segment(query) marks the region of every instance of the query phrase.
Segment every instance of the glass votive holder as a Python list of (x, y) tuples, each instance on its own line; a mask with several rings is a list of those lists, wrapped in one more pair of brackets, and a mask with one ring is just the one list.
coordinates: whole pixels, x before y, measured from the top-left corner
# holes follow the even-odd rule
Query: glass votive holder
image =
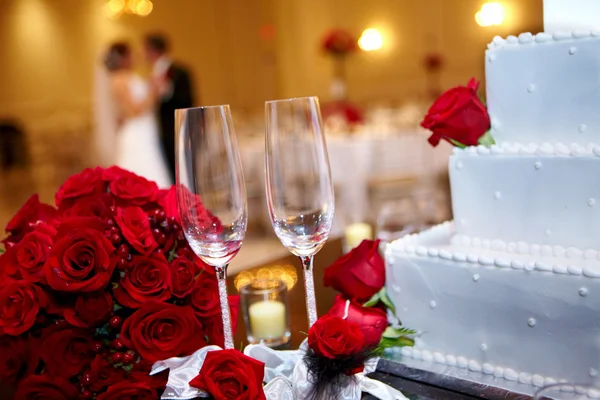
[(279, 280), (271, 279), (259, 279), (241, 288), (241, 304), (248, 341), (252, 344), (262, 343), (269, 347), (280, 347), (288, 343), (290, 339), (289, 316), (287, 297), (287, 287), (285, 283)]

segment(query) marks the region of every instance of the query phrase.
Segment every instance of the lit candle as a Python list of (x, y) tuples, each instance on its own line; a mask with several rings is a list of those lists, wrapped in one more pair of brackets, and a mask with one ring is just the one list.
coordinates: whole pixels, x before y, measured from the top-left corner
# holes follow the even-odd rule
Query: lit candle
[(284, 336), (286, 332), (286, 314), (285, 305), (279, 301), (266, 300), (268, 301), (259, 301), (254, 303), (249, 306), (248, 310), (250, 321), (252, 336), (257, 339), (262, 339), (279, 338)]
[(345, 231), (345, 235), (346, 247), (349, 249), (356, 247), (365, 239), (372, 239), (372, 229), (370, 225), (366, 223), (355, 223), (348, 226)]

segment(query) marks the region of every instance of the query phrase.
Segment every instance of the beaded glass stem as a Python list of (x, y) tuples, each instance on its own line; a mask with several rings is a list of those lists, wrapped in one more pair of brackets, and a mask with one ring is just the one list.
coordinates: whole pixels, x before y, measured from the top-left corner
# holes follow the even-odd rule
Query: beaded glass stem
[(227, 287), (226, 277), (227, 265), (216, 268), (218, 283), (219, 295), (221, 310), (223, 324), (224, 342), (224, 349), (234, 349), (233, 336), (231, 326), (231, 318), (228, 300)]
[(306, 301), (307, 311), (308, 315), (309, 327), (313, 325), (318, 318), (317, 314), (316, 301), (315, 291), (314, 287), (313, 268), (313, 264), (314, 256), (307, 256), (303, 257), (300, 257), (303, 267), (303, 272), (306, 296)]

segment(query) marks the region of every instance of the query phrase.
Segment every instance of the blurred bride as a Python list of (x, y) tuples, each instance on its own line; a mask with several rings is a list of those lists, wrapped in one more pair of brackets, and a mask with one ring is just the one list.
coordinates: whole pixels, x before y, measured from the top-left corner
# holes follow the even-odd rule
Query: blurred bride
[(96, 129), (96, 145), (101, 164), (105, 166), (116, 165), (156, 182), (160, 188), (168, 188), (172, 183), (167, 168), (163, 152), (160, 146), (158, 125), (154, 115), (158, 90), (158, 83), (147, 82), (134, 72), (130, 46), (126, 43), (119, 42), (111, 45), (104, 56), (104, 65), (97, 68), (95, 83), (94, 109)]

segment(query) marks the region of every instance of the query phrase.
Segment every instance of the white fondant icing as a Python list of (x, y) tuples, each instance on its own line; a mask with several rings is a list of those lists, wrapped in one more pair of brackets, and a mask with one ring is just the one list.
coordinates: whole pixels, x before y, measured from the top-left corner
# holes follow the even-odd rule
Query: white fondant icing
[[(418, 235), (413, 235), (387, 245), (395, 256), (395, 263), (387, 263), (387, 286), (395, 284), (401, 287), (401, 295), (389, 290), (390, 296), (398, 309), (403, 323), (423, 333), (417, 343), (417, 353), (409, 355), (420, 359), (429, 358), (423, 351), (430, 351), (432, 362), (474, 370), (539, 387), (555, 381), (550, 375), (576, 383), (590, 378), (589, 369), (598, 367), (600, 358), (600, 328), (597, 324), (597, 313), (600, 308), (600, 298), (586, 294), (588, 290), (600, 290), (600, 262), (598, 258), (585, 258), (586, 252), (569, 250), (569, 254), (576, 254), (579, 258), (567, 258), (565, 249), (562, 258), (549, 254), (546, 246), (538, 246), (539, 255), (532, 255), (528, 244), (526, 253), (508, 252), (509, 245), (502, 251), (473, 246), (474, 239), (465, 240), (459, 236), (450, 241), (455, 231), (452, 224), (445, 223)], [(427, 248), (427, 257), (400, 250), (408, 247), (406, 243)], [(435, 315), (430, 307), (431, 298), (436, 302)], [(438, 250), (438, 255), (430, 255), (432, 247)], [(510, 268), (498, 267), (509, 261)], [(579, 294), (583, 288), (586, 296)], [(528, 273), (522, 269), (534, 269)], [(513, 249), (518, 247), (514, 240)]]
[[(498, 123), (492, 122), (493, 135), (497, 143), (508, 141), (556, 142), (563, 141), (579, 141), (584, 138), (578, 134), (577, 127), (583, 124), (587, 124), (586, 136), (600, 143), (600, 115), (596, 112), (600, 107), (600, 91), (594, 90), (597, 85), (600, 61), (600, 39), (589, 30), (568, 32), (540, 33), (534, 36), (529, 33), (522, 33), (517, 40), (519, 44), (508, 45), (508, 40), (494, 40), (486, 52), (487, 63), (486, 70), (487, 105), (489, 114), (494, 116)], [(535, 96), (521, 96), (523, 89), (535, 83)]]
[[(520, 253), (521, 242), (534, 245), (567, 246), (580, 249), (600, 249), (600, 207), (591, 207), (586, 203), (591, 199), (600, 198), (600, 185), (594, 184), (594, 177), (600, 176), (600, 159), (591, 153), (585, 157), (530, 156), (511, 154), (467, 156), (465, 152), (459, 152), (451, 156), (451, 163), (463, 163), (463, 169), (458, 173), (450, 171), (453, 213), (456, 219), (470, 222), (456, 226), (457, 233), (472, 237), (491, 238), (505, 242), (516, 241)], [(502, 192), (502, 201), (491, 201), (484, 193)], [(537, 170), (528, 166), (542, 162), (537, 158), (543, 158), (543, 168)], [(553, 232), (550, 236), (545, 235), (546, 230)]]
[(586, 297), (588, 293), (588, 289), (584, 287), (583, 287), (578, 290), (578, 292), (579, 296), (584, 297)]

